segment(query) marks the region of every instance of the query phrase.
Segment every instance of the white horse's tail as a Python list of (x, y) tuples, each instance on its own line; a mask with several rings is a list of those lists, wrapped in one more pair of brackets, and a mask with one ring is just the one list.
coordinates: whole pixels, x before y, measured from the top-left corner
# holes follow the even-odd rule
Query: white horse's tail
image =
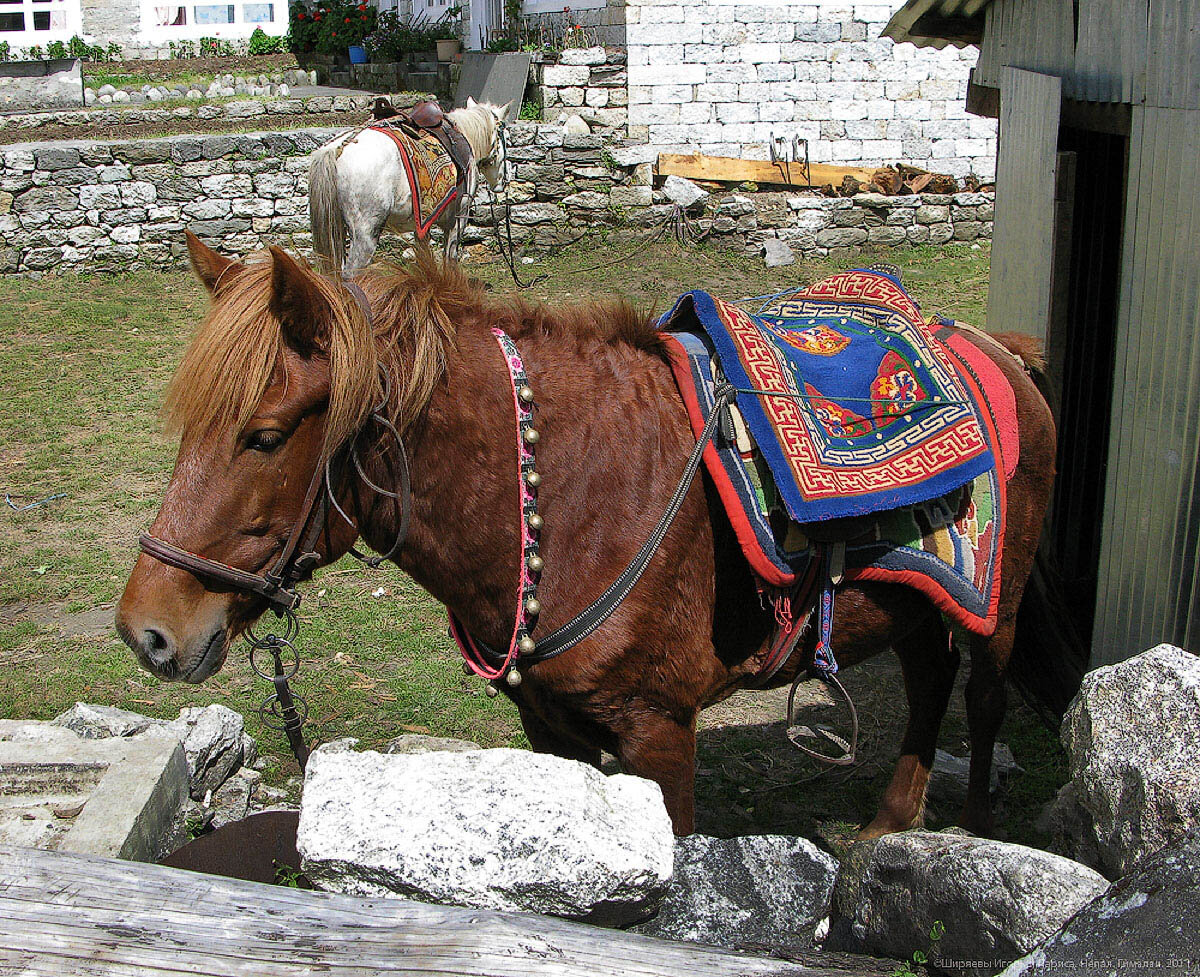
[(345, 263), (347, 226), (342, 213), (337, 184), (337, 163), (340, 156), (341, 140), (318, 148), (311, 156), (309, 171), (309, 213), (314, 247), (319, 267), (327, 273), (340, 275)]

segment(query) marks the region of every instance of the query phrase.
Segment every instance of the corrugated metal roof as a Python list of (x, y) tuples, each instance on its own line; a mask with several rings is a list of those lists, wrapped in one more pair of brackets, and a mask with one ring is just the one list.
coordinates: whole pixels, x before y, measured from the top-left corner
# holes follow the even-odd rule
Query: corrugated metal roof
[(908, 42), (920, 47), (930, 47), (941, 49), (951, 44), (960, 48), (967, 46), (967, 42), (910, 34), (911, 29), (920, 18), (928, 14), (948, 18), (971, 18), (979, 15), (993, 0), (909, 0), (894, 14), (882, 34), (898, 42)]

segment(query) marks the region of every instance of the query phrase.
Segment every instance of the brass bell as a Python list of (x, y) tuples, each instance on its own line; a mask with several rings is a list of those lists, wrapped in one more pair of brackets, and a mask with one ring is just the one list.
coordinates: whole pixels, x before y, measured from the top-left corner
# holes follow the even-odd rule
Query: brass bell
[(499, 694), (499, 690), (495, 684), (491, 682), (489, 682), (485, 689), (486, 694), (488, 698), (494, 698)]
[(528, 558), (527, 563), (530, 570), (536, 572), (540, 572), (544, 567), (544, 560), (535, 553)]
[(536, 642), (529, 636), (527, 635), (522, 637), (518, 643), (518, 648), (521, 653), (527, 655), (533, 653), (536, 648)]
[(524, 439), (527, 444), (536, 444), (540, 439), (540, 433), (535, 428), (531, 427), (525, 430), (523, 435)]
[(541, 604), (536, 598), (531, 597), (524, 604), (526, 614), (530, 616), (535, 616), (539, 614), (541, 610)]
[(529, 486), (536, 488), (542, 484), (542, 476), (536, 471), (531, 471), (526, 474), (526, 480)]
[(509, 670), (505, 677), (506, 683), (512, 688), (518, 687), (522, 681), (522, 677), (519, 671), (515, 668)]
[(532, 513), (527, 520), (529, 527), (534, 530), (540, 530), (544, 524), (543, 518), (538, 513)]
[(518, 395), (521, 401), (525, 403), (532, 403), (535, 397), (533, 389), (529, 385), (524, 385), (518, 389)]

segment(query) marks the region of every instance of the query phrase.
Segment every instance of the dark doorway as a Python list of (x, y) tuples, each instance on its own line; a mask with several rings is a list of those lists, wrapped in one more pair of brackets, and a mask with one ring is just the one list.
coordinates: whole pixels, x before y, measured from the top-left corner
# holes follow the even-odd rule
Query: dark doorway
[(1071, 219), (1059, 246), (1070, 251), (1059, 256), (1066, 264), (1066, 281), (1059, 284), (1047, 341), (1047, 352), (1056, 399), (1055, 410), (1058, 427), (1057, 475), (1053, 499), (1050, 531), (1051, 555), (1062, 584), (1072, 627), (1086, 654), (1091, 644), (1096, 594), (1109, 433), (1128, 146), (1127, 135), (1065, 126), (1060, 129), (1059, 151), (1074, 156), (1074, 182), (1070, 191)]

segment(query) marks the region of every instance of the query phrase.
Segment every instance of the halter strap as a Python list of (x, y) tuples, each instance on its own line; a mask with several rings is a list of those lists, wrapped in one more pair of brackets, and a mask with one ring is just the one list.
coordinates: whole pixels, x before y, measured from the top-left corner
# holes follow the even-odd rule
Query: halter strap
[[(331, 457), (318, 462), (297, 517), (280, 553), (268, 570), (258, 573), (234, 567), (187, 550), (147, 533), (139, 536), (140, 550), (159, 562), (264, 598), (271, 609), (280, 615), (293, 611), (300, 605), (301, 595), (294, 586), (320, 562), (321, 557), (315, 548), (321, 533), (325, 530), (331, 502), (341, 517), (350, 525), (354, 523), (333, 497), (330, 475), (332, 461)], [(396, 436), (402, 467), (403, 495), (387, 492), (390, 497), (401, 498), (401, 516), (397, 539), (387, 556), (395, 555), (407, 532), (410, 513), (407, 458), (398, 432), (382, 413), (388, 399), (385, 395), (385, 404), (373, 414)], [(343, 285), (363, 312), (369, 325), (373, 318), (369, 301), (363, 289), (353, 281), (342, 281)], [(369, 487), (380, 490), (363, 472), (355, 449), (351, 446), (350, 453), (356, 467)]]

